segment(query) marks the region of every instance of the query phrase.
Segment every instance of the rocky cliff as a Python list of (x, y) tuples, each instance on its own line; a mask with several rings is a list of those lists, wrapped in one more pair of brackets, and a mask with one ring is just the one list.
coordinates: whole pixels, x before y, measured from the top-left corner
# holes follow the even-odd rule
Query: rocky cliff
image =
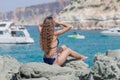
[(4, 13), (0, 13), (0, 19), (2, 20), (7, 19), (15, 21), (19, 23), (19, 24), (26, 25), (38, 25), (40, 21), (42, 21), (47, 15), (51, 15), (56, 16), (63, 21), (70, 23), (76, 28), (81, 29), (105, 29), (112, 26), (116, 25), (120, 25), (120, 0), (56, 0), (55, 2), (47, 3), (46, 4), (34, 5), (29, 7), (25, 7), (17, 8), (16, 10)]
[(38, 23), (42, 20), (43, 20), (44, 17), (51, 15), (55, 16), (66, 6), (70, 3), (70, 0), (57, 0), (57, 1), (49, 3), (42, 4), (30, 6), (28, 7), (22, 7), (18, 8), (13, 11), (8, 12), (4, 13), (0, 13), (0, 20), (4, 20), (6, 19), (15, 21), (26, 25), (38, 25)]
[(72, 23), (75, 26), (73, 27), (78, 27), (80, 29), (98, 29), (105, 28), (109, 26), (115, 25), (119, 25), (120, 23), (120, 0), (73, 0), (71, 3), (60, 12), (58, 17), (62, 20), (68, 22)]

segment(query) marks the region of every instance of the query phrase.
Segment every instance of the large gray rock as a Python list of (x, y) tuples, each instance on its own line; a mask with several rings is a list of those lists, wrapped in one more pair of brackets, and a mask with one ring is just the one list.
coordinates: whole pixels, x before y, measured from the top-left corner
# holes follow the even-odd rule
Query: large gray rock
[(47, 80), (49, 79), (43, 78), (32, 78), (34, 79), (30, 78), (32, 79), (20, 79), (23, 80)]
[(80, 70), (87, 69), (89, 68), (88, 64), (87, 64), (80, 60), (74, 60), (76, 61), (71, 61), (65, 64), (64, 66), (72, 68), (76, 70)]
[(89, 68), (88, 64), (84, 63), (84, 61), (75, 59), (70, 57), (69, 57), (64, 65), (65, 67), (69, 67), (75, 70), (75, 74), (77, 78), (78, 76), (80, 80), (84, 79), (85, 80), (90, 72), (90, 68)]
[(62, 75), (66, 75), (67, 74), (72, 75), (74, 71), (73, 69), (66, 67), (61, 67), (57, 65), (50, 65), (43, 63), (39, 63), (33, 62), (35, 63), (28, 63), (21, 66), (20, 69), (19, 73), (22, 79), (23, 78), (39, 78), (43, 77), (48, 78), (53, 76)]
[(95, 61), (93, 66), (92, 66), (89, 78), (92, 78), (89, 80), (120, 80), (120, 67), (118, 65), (119, 62), (116, 60), (115, 60), (111, 57), (106, 56), (102, 54), (98, 54), (95, 56), (95, 60), (93, 61)]
[(107, 56), (120, 59), (120, 49), (116, 50), (108, 50), (106, 53)]
[(40, 79), (40, 78), (44, 78), (50, 80), (79, 80), (81, 78), (85, 78), (86, 76), (90, 71), (87, 64), (86, 65), (83, 61), (77, 60), (73, 61), (71, 61), (65, 64), (64, 67), (63, 67), (56, 65), (49, 65), (45, 63), (39, 63), (35, 62), (23, 64), (20, 68), (19, 71), (19, 73), (15, 74), (17, 75), (13, 77), (13, 80), (20, 80), (29, 79), (27, 80), (33, 79), (33, 80), (37, 78)]
[(15, 59), (9, 56), (0, 56), (0, 80), (10, 80), (13, 74), (17, 73), (21, 64), (22, 63), (20, 63)]
[(74, 73), (73, 75), (60, 75), (48, 78), (50, 79), (48, 80), (79, 80), (79, 77), (76, 77)]

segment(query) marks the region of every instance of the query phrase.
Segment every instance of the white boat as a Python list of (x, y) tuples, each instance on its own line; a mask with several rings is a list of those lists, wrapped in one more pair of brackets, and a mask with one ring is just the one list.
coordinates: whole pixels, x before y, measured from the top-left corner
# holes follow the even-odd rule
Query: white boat
[(115, 28), (110, 28), (106, 30), (100, 32), (104, 35), (107, 36), (120, 36), (120, 28), (118, 27), (113, 27)]
[(70, 38), (82, 39), (85, 39), (85, 36), (83, 35), (81, 35), (77, 33), (78, 34), (68, 35), (69, 39)]
[(30, 35), (27, 30), (24, 26), (15, 25), (14, 22), (6, 21), (2, 22), (0, 22), (0, 43), (1, 43), (5, 44), (3, 43), (7, 44), (9, 43), (10, 44), (15, 44), (13, 43), (18, 44), (23, 44), (30, 43), (34, 43), (34, 41), (30, 36)]

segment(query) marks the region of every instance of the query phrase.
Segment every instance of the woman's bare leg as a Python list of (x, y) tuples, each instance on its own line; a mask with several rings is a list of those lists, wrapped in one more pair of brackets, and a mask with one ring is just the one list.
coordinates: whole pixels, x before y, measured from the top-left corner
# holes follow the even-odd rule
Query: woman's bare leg
[(64, 45), (65, 46), (61, 46), (63, 49), (62, 53), (60, 53), (60, 54), (57, 59), (56, 59), (54, 63), (60, 65), (62, 65), (66, 60), (68, 56), (71, 56), (77, 59), (83, 60), (87, 58), (86, 56), (83, 56), (72, 50), (68, 48)]
[(80, 54), (74, 51), (69, 48), (68, 48), (64, 45), (62, 46), (61, 46), (63, 50), (68, 49), (69, 49), (69, 54), (71, 55), (68, 55), (77, 59), (83, 60), (87, 58), (87, 57)]
[(88, 57), (82, 55), (77, 53), (77, 52), (74, 51), (70, 49), (69, 48), (70, 54), (69, 56), (73, 57), (77, 59), (84, 60), (88, 58)]
[(55, 60), (54, 64), (62, 65), (66, 60), (69, 55), (70, 55), (69, 50), (70, 49), (65, 49), (61, 52), (63, 53), (60, 53), (60, 54), (56, 60)]

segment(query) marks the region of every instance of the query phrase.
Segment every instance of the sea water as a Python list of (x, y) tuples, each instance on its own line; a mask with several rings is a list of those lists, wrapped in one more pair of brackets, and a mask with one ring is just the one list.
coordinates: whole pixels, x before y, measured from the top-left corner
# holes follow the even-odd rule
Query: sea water
[[(99, 30), (71, 30), (65, 33), (66, 34), (61, 35), (57, 38), (59, 38), (59, 46), (64, 45), (65, 45), (70, 48), (79, 53), (80, 54), (87, 56), (88, 56), (88, 59), (85, 60), (85, 63), (89, 64), (90, 67), (93, 63), (93, 61), (95, 54), (101, 52), (99, 53), (106, 54), (104, 53), (108, 50), (111, 50), (120, 49), (120, 37), (113, 37), (103, 36), (100, 32)], [(32, 62), (43, 62), (43, 58), (42, 60), (44, 54), (42, 50), (40, 49), (39, 44), (39, 34), (37, 26), (26, 26), (26, 27), (29, 32), (31, 37), (33, 38), (35, 42), (32, 44), (0, 44), (0, 55), (2, 56), (6, 55), (4, 56), (10, 56), (15, 58), (19, 61), (23, 63)], [(85, 36), (85, 39), (81, 39), (69, 38), (68, 35), (70, 35), (74, 33), (75, 31)]]

